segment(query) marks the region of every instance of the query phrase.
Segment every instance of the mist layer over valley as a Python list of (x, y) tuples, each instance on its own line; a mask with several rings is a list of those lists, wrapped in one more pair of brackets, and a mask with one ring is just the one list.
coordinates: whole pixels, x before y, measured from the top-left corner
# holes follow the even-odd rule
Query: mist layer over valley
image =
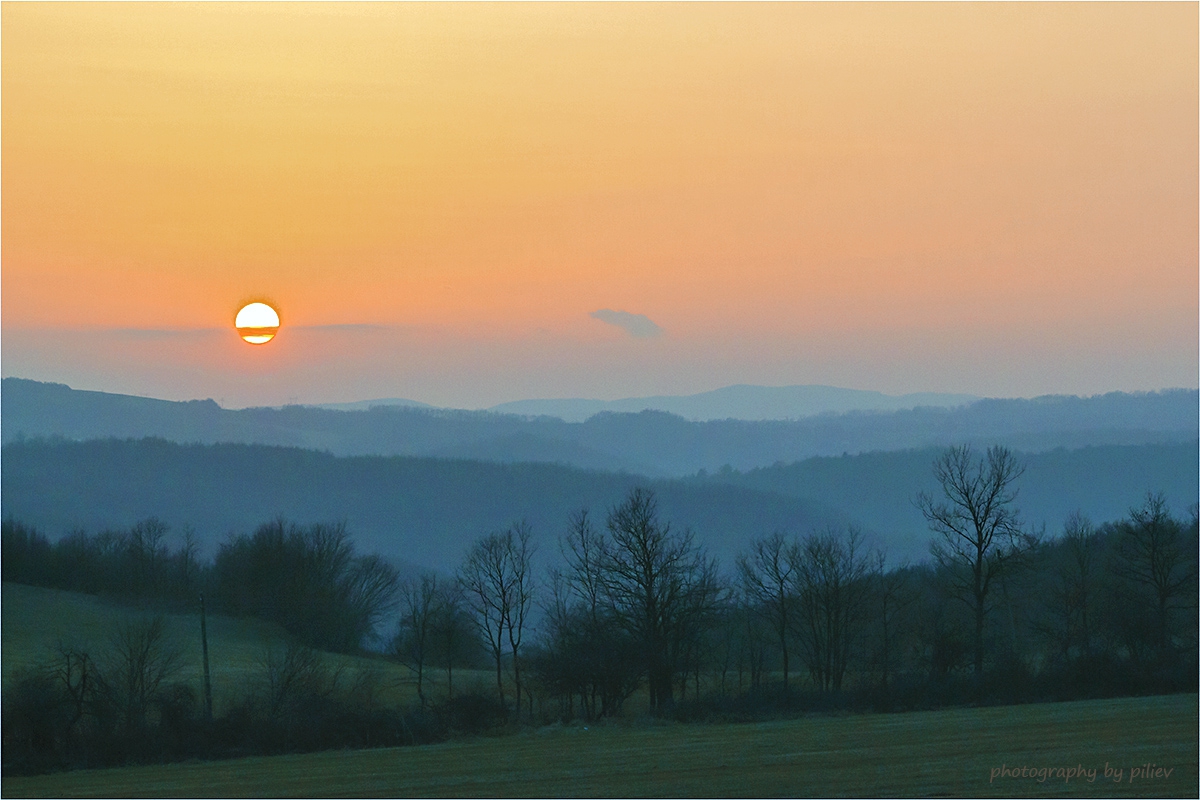
[(523, 518), (534, 528), (544, 558), (557, 558), (556, 540), (571, 513), (585, 507), (601, 515), (635, 485), (656, 490), (664, 519), (688, 529), (726, 566), (749, 540), (778, 530), (804, 534), (828, 526), (857, 525), (895, 561), (927, 559), (929, 532), (912, 498), (936, 486), (930, 467), (944, 445), (966, 443), (1011, 446), (1026, 466), (1017, 503), (1027, 524), (1054, 533), (1073, 510), (1100, 521), (1118, 518), (1151, 491), (1161, 491), (1180, 514), (1194, 502), (1199, 483), (1196, 391), (983, 401), (961, 408), (825, 415), (798, 420), (691, 422), (665, 412), (601, 413), (581, 423), (489, 413), (391, 407), (352, 411), (305, 408), (224, 410), (211, 401), (175, 402), (73, 390), (61, 385), (4, 379), (3, 511), (56, 537), (77, 528), (93, 532), (156, 516), (179, 532), (190, 527), (207, 547), (279, 515), (301, 522), (345, 520), (362, 549), (417, 566), (450, 571), (473, 538)]

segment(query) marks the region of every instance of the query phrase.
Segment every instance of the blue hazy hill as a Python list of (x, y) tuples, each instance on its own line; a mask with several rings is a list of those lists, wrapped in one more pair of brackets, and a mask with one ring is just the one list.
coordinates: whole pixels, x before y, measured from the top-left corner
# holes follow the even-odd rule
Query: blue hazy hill
[(647, 410), (636, 413), (601, 412), (580, 423), (557, 418), (376, 404), (365, 410), (340, 410), (299, 406), (226, 410), (211, 400), (178, 402), (72, 389), (64, 385), (5, 378), (0, 393), (3, 415), (0, 433), (6, 443), (25, 437), (60, 437), (76, 440), (154, 436), (176, 442), (267, 444), (321, 450), (337, 455), (427, 456), (509, 463), (538, 462), (666, 477), (729, 467), (742, 470), (822, 456), (923, 448), (968, 442), (984, 445), (998, 443), (1027, 452), (1105, 445), (1129, 445), (1195, 441), (1200, 432), (1197, 391), (1181, 389), (1147, 393), (1113, 393), (1091, 397), (1053, 396), (1030, 399), (985, 399), (952, 409), (924, 406), (898, 411), (855, 411), (785, 420), (714, 420), (697, 422), (663, 411)]

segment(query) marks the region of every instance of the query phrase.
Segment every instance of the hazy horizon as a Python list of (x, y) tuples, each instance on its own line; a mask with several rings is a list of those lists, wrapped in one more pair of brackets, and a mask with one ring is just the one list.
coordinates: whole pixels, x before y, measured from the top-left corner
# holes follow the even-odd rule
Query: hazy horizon
[(343, 406), (362, 405), (376, 402), (405, 401), (426, 407), (453, 410), (478, 411), (499, 410), (504, 414), (502, 407), (526, 402), (547, 403), (576, 401), (604, 403), (664, 399), (687, 399), (717, 393), (723, 390), (739, 388), (764, 389), (823, 389), (880, 394), (889, 399), (899, 399), (912, 395), (970, 396), (979, 399), (1030, 399), (1049, 396), (1076, 396), (1085, 398), (1116, 392), (1135, 394), (1161, 393), (1176, 390), (1196, 390), (1197, 387), (1165, 386), (1143, 389), (1122, 390), (1118, 389), (1094, 392), (1047, 392), (1025, 395), (978, 395), (960, 392), (923, 391), (889, 393), (867, 388), (818, 384), (790, 384), (773, 386), (758, 384), (727, 384), (693, 392), (674, 394), (657, 393), (632, 396), (623, 395), (608, 397), (593, 396), (517, 397), (483, 405), (468, 406), (440, 405), (414, 397), (384, 396), (356, 397), (348, 400), (290, 399), (284, 403), (237, 405), (229, 404), (212, 395), (196, 396), (164, 396), (139, 393), (125, 390), (77, 385), (68, 381), (45, 378), (30, 378), (25, 375), (11, 375), (6, 372), (3, 377), (66, 385), (73, 390), (99, 392), (178, 402), (212, 400), (225, 409), (234, 410), (291, 405), (319, 406)]

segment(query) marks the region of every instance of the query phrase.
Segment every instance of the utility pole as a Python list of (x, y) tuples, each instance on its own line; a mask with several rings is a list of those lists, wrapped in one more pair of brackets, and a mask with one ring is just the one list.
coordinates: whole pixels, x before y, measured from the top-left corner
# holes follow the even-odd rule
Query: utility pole
[(212, 697), (206, 627), (206, 617), (204, 596), (202, 592), (199, 596), (200, 604), (203, 669), (205, 708), (205, 715), (208, 722), (212, 722)]

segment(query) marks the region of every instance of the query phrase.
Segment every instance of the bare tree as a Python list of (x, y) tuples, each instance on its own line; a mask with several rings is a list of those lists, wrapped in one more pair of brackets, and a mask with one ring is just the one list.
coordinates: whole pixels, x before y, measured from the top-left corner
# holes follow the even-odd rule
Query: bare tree
[(288, 641), (281, 654), (276, 647), (267, 646), (260, 660), (267, 704), (266, 711), (271, 719), (284, 719), (293, 717), (315, 698), (328, 698), (335, 692), (343, 671), (341, 667), (331, 671), (325, 665), (323, 657), (319, 651), (296, 641)]
[(168, 549), (163, 541), (169, 529), (165, 523), (153, 516), (135, 524), (124, 538), (126, 543), (130, 585), (123, 588), (137, 600), (142, 603), (161, 599), (164, 579), (164, 569), (168, 556)]
[(1174, 616), (1190, 601), (1194, 604), (1196, 574), (1193, 566), (1185, 556), (1182, 524), (1170, 515), (1164, 495), (1160, 493), (1147, 493), (1144, 505), (1130, 510), (1130, 519), (1118, 524), (1118, 541), (1113, 570), (1133, 590), (1125, 594), (1133, 602), (1146, 606), (1149, 612), (1155, 649), (1162, 655), (1169, 655), (1173, 649)]
[(502, 665), (505, 626), (510, 612), (511, 592), (510, 577), (507, 570), (505, 549), (502, 534), (492, 533), (477, 541), (469, 550), (458, 576), (468, 608), (471, 612), (473, 621), (490, 650), (494, 662), (499, 702), (504, 705)]
[(391, 649), (396, 658), (416, 673), (418, 698), (423, 709), (426, 704), (423, 683), (425, 666), (430, 654), (441, 592), (436, 574), (427, 572), (415, 578), (407, 579), (400, 584), (399, 590), (401, 615)]
[(431, 624), (432, 641), (436, 658), (440, 659), (446, 670), (447, 684), (447, 697), (453, 697), (453, 672), (455, 664), (464, 662), (471, 639), (471, 622), (464, 607), (464, 598), (462, 586), (456, 581), (442, 583), (439, 589), (434, 608), (435, 612)]
[(916, 594), (908, 584), (906, 569), (902, 564), (900, 568), (886, 569), (886, 555), (880, 551), (870, 558), (870, 578), (873, 588), (874, 617), (878, 635), (874, 659), (881, 676), (881, 685), (884, 701), (889, 703), (890, 679), (897, 657), (897, 642), (902, 630), (900, 617), (916, 599)]
[(347, 625), (352, 626), (351, 635), (355, 644), (375, 635), (376, 626), (395, 610), (398, 604), (399, 575), (395, 567), (377, 555), (356, 557), (339, 581), (348, 615)]
[(804, 659), (814, 680), (822, 690), (840, 690), (850, 659), (852, 650), (863, 631), (863, 622), (867, 606), (870, 563), (862, 545), (862, 535), (852, 527), (844, 536), (834, 529), (805, 537), (795, 555), (797, 598), (796, 623)]
[(717, 609), (723, 590), (717, 576), (716, 565), (694, 542), (691, 532), (672, 533), (669, 523), (659, 524), (654, 492), (635, 487), (624, 502), (610, 511), (606, 524), (612, 540), (605, 546), (602, 572), (605, 601), (615, 622), (630, 634), (639, 645), (643, 670), (648, 679), (651, 708), (659, 711), (672, 703), (672, 682), (683, 645), (701, 619)]
[(528, 614), (532, 604), (533, 580), (530, 563), (532, 555), (531, 532), (526, 522), (512, 524), (508, 530), (487, 535), (473, 545), (460, 571), (459, 578), (476, 625), (486, 641), (494, 659), (500, 704), (504, 704), (503, 677), (504, 647), (506, 640), (513, 660), (517, 707), (520, 708), (521, 688), (519, 651)]
[(763, 615), (774, 633), (782, 655), (783, 687), (786, 693), (789, 685), (789, 636), (793, 622), (793, 611), (796, 601), (794, 584), (798, 558), (797, 545), (788, 543), (782, 533), (777, 532), (768, 537), (752, 541), (749, 555), (740, 555), (736, 559), (744, 596), (753, 610)]
[(183, 543), (176, 556), (177, 584), (179, 593), (189, 598), (194, 596), (196, 588), (200, 579), (201, 565), (199, 557), (200, 545), (194, 530), (191, 526), (185, 526), (183, 532)]
[(615, 714), (638, 686), (640, 673), (632, 636), (619, 625), (607, 602), (604, 571), (608, 545), (607, 539), (592, 524), (588, 511), (584, 509), (571, 515), (567, 532), (559, 542), (567, 568), (565, 572), (553, 571), (539, 669), (543, 682), (559, 695), (564, 715), (574, 714), (574, 696), (578, 696), (583, 715), (588, 719)]
[(110, 638), (110, 654), (106, 666), (96, 677), (99, 692), (114, 708), (125, 731), (136, 732), (144, 728), (148, 711), (164, 685), (182, 666), (181, 654), (168, 635), (165, 619), (159, 616), (129, 620), (119, 625)]
[(1070, 660), (1076, 648), (1085, 657), (1092, 650), (1093, 624), (1090, 613), (1094, 605), (1097, 588), (1100, 548), (1097, 532), (1088, 518), (1076, 510), (1065, 520), (1062, 538), (1062, 560), (1058, 565), (1048, 592), (1056, 619), (1050, 631), (1060, 646), (1064, 660)]
[(60, 643), (57, 650), (57, 658), (52, 664), (49, 671), (55, 683), (60, 685), (68, 707), (68, 719), (64, 721), (68, 737), (95, 702), (96, 695), (101, 683), (95, 662), (86, 650)]
[[(527, 522), (521, 521), (512, 525), (505, 536), (507, 567), (511, 576), (511, 596), (506, 624), (507, 636), (513, 663), (516, 705), (519, 712), (521, 706), (522, 688), (520, 650), (524, 631), (533, 600), (534, 582), (531, 565), (534, 548), (531, 541), (532, 533)], [(531, 715), (533, 698), (530, 692), (529, 699)]]
[(974, 616), (973, 649), (974, 671), (977, 676), (982, 673), (985, 649), (984, 638), (985, 625), (990, 609), (989, 594), (997, 577), (1022, 559), (1032, 548), (1035, 539), (1023, 531), (1014, 503), (1017, 495), (1016, 482), (1024, 470), (1010, 450), (1000, 446), (990, 447), (982, 458), (976, 458), (970, 446), (965, 445), (950, 448), (934, 462), (934, 473), (941, 487), (941, 496), (936, 499), (924, 491), (917, 496), (916, 503), (937, 538), (931, 545), (932, 554), (947, 576), (952, 596), (968, 605)]
[(593, 624), (598, 624), (602, 612), (603, 592), (603, 571), (606, 554), (606, 539), (592, 525), (588, 511), (585, 507), (570, 517), (568, 532), (560, 544), (560, 548), (570, 570), (570, 577), (566, 584), (571, 594), (581, 602)]

